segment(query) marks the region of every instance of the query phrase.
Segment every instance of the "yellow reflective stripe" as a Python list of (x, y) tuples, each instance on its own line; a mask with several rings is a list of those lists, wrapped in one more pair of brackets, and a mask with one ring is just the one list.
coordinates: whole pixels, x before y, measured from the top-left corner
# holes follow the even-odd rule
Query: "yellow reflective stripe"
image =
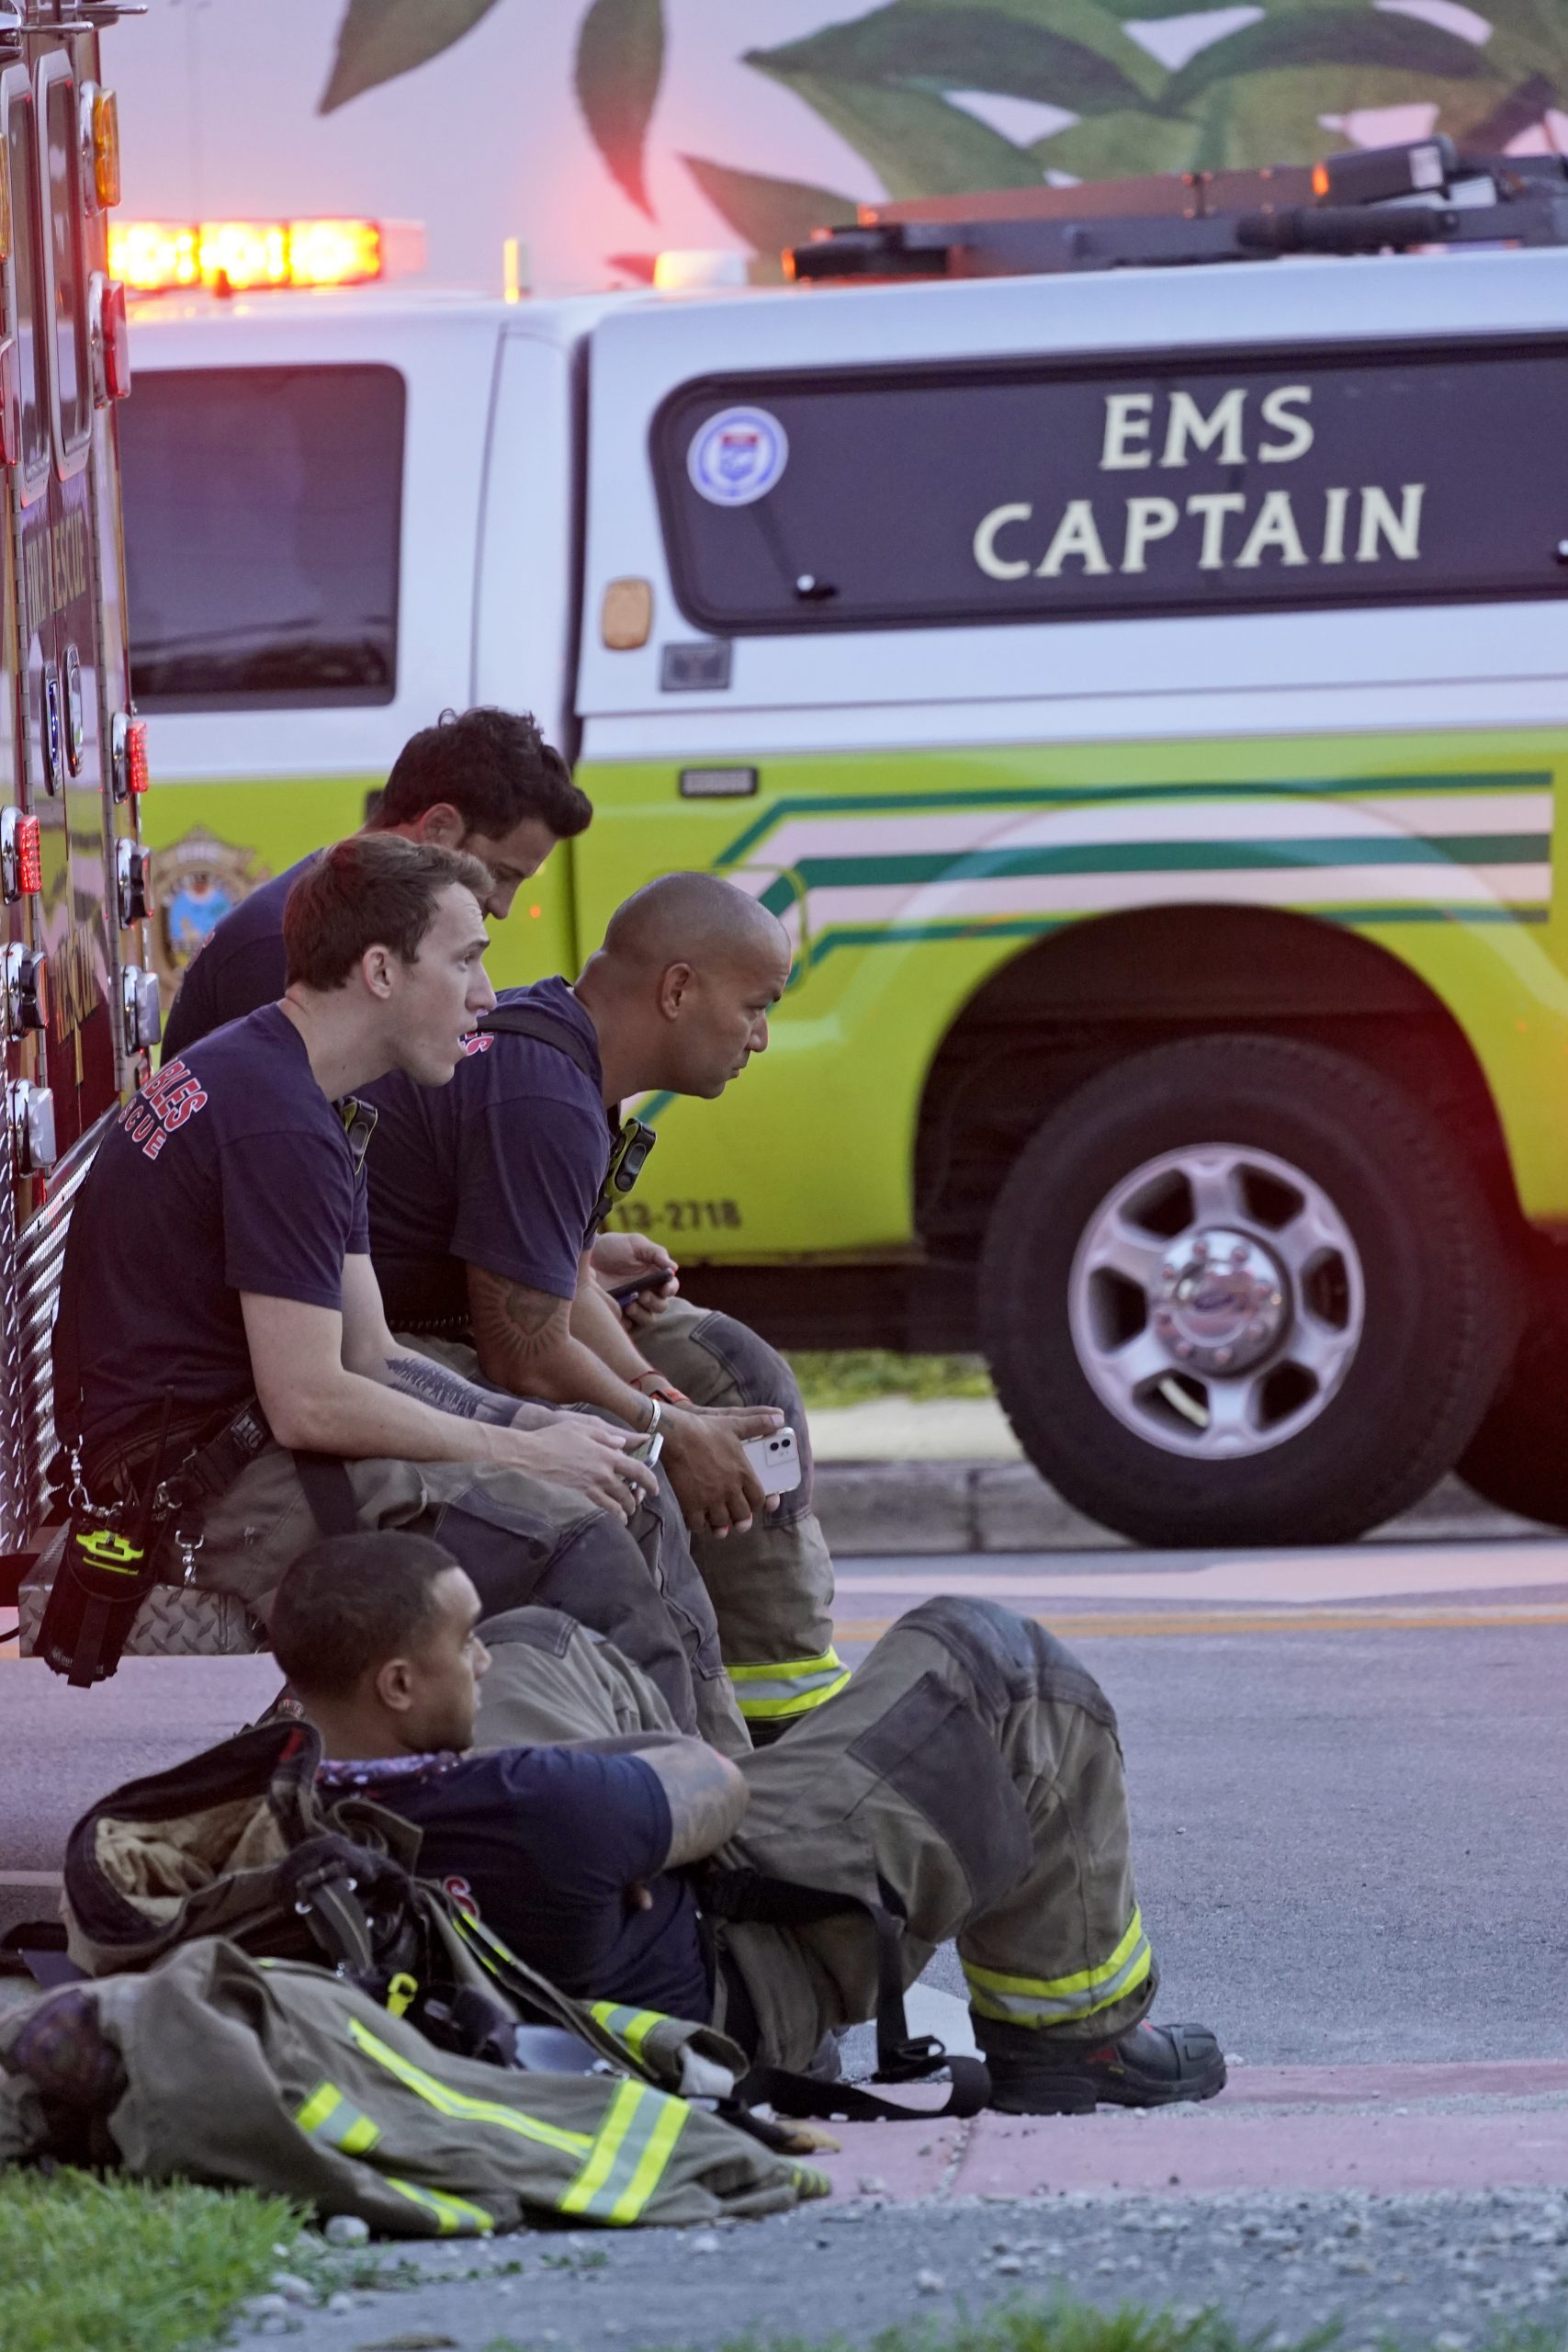
[(313, 2134), (319, 2127), (343, 2101), (343, 2095), (331, 2082), (323, 2082), (296, 2112), (295, 2122), (306, 2134)]
[(1119, 1972), (1143, 1937), (1141, 1911), (1135, 1907), (1130, 1926), (1109, 1960), (1096, 1967), (1055, 1980), (1035, 1980), (1019, 1976), (1011, 1976), (964, 1964), (964, 1973), (970, 1982), (1000, 1991), (1016, 1991), (1045, 1997), (1062, 1997), (1096, 1987)]
[(1004, 2020), (1047, 2022), (1089, 2016), (1124, 1996), (1145, 1980), (1152, 1969), (1152, 1952), (1143, 1931), (1140, 1913), (1135, 1909), (1131, 1925), (1110, 1959), (1101, 1964), (1056, 1980), (1038, 1980), (1005, 1974), (964, 1963), (972, 2006), (981, 2014)]
[(344, 2094), (329, 2081), (323, 2081), (296, 2113), (295, 2122), (307, 2135), (319, 2136), (348, 2155), (361, 2155), (376, 2145), (381, 2136), (378, 2125), (347, 2101)]
[(625, 2042), (634, 2057), (641, 2061), (648, 2035), (659, 2025), (666, 2021), (662, 2013), (635, 2009), (609, 2002), (596, 2002), (590, 2005), (592, 2014), (596, 2020)]
[(410, 1974), (400, 1972), (392, 1976), (388, 1986), (385, 2005), (390, 2014), (397, 2018), (402, 2018), (418, 1996), (419, 1988), (417, 1980)]
[(638, 2219), (662, 2176), (691, 2110), (677, 2098), (662, 2098), (661, 2109), (647, 2140), (630, 2182), (613, 2208), (610, 2217), (613, 2223), (626, 2224)]
[(360, 2049), (446, 2117), (479, 2123), (487, 2123), (572, 2154), (592, 2146), (592, 2135), (551, 2126), (535, 2118), (494, 2103), (468, 2097), (454, 2090), (383, 2043), (355, 2018), (349, 2018), (349, 2031)]
[(728, 1669), (731, 1679), (737, 1682), (782, 1679), (803, 1679), (840, 1670), (842, 1662), (832, 1648), (819, 1656), (803, 1660), (734, 1666)]
[(485, 2209), (448, 2193), (417, 2186), (400, 2177), (385, 2174), (386, 2184), (436, 2219), (439, 2235), (493, 2233), (494, 2219)]
[(818, 1657), (803, 1660), (733, 1666), (728, 1669), (742, 1716), (758, 1720), (773, 1720), (797, 1715), (819, 1706), (846, 1686), (851, 1677), (835, 1650), (831, 1649)]
[(660, 2180), (691, 2111), (682, 2102), (628, 2079), (620, 2085), (588, 2162), (559, 2200), (559, 2211), (623, 2224), (637, 2220)]

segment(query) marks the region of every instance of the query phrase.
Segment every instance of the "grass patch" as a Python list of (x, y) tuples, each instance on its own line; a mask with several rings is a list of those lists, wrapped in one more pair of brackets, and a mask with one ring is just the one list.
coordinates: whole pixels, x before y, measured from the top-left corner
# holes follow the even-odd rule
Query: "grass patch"
[(807, 1410), (824, 1410), (895, 1396), (927, 1400), (957, 1397), (990, 1397), (993, 1386), (982, 1357), (973, 1355), (901, 1354), (887, 1351), (802, 1351), (789, 1357)]
[(6, 2352), (178, 2352), (213, 2341), (238, 2301), (265, 2289), (279, 2263), (273, 2247), (297, 2238), (302, 2216), (284, 2199), (185, 2185), (158, 2187), (62, 2170), (49, 2176), (13, 2168), (0, 2181), (0, 2343)]
[[(1043, 2304), (1013, 2304), (976, 2316), (941, 2321), (900, 2323), (870, 2338), (868, 2352), (1259, 2352), (1271, 2339), (1271, 2330), (1243, 2335), (1216, 2312), (1207, 2312), (1190, 2318), (1129, 2305), (1111, 2312), (1063, 2300)], [(749, 2337), (721, 2347), (719, 2352), (856, 2352), (849, 2338)], [(1333, 2325), (1300, 2337), (1292, 2352), (1325, 2352), (1341, 2332)], [(529, 2352), (525, 2341), (500, 2335), (482, 2346), (482, 2352)], [(1546, 2352), (1546, 2347), (1530, 2346), (1517, 2352)]]

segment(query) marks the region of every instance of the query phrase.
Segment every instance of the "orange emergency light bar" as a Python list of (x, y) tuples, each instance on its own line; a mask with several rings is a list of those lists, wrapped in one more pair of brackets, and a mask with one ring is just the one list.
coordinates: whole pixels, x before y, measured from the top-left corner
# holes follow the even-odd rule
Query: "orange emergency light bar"
[(109, 269), (133, 294), (200, 288), (239, 292), (264, 288), (344, 287), (367, 284), (423, 266), (423, 231), (415, 224), (343, 218), (185, 223), (130, 220), (111, 224), (108, 232)]

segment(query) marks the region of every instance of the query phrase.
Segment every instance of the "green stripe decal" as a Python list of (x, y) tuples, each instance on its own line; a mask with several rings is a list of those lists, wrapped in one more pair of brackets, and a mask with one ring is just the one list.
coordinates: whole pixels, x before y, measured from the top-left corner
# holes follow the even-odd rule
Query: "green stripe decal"
[(1240, 800), (1292, 797), (1348, 799), (1440, 791), (1469, 795), (1480, 791), (1552, 787), (1553, 773), (1547, 771), (1496, 771), (1482, 775), (1416, 774), (1327, 780), (1311, 777), (1235, 783), (1193, 783), (1100, 786), (1082, 784), (1058, 787), (987, 787), (899, 794), (816, 794), (783, 798), (758, 815), (714, 862), (718, 870), (738, 863), (780, 824), (795, 816), (873, 815), (977, 808), (1043, 809), (1192, 799)]
[(945, 884), (993, 876), (1215, 871), (1416, 865), (1435, 866), (1547, 862), (1551, 854), (1549, 834), (1461, 836), (1439, 840), (1412, 836), (1374, 836), (1278, 842), (1220, 841), (1073, 844), (1057, 848), (1033, 846), (967, 852), (807, 857), (795, 868), (808, 888)]

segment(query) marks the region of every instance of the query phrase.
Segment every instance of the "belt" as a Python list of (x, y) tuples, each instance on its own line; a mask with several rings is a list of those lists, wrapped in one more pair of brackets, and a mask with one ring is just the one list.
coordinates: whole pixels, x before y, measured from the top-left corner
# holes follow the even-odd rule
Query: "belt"
[[(210, 1412), (197, 1420), (172, 1428), (164, 1443), (164, 1457), (174, 1456), (176, 1465), (163, 1482), (175, 1513), (212, 1501), (232, 1486), (244, 1468), (272, 1443), (272, 1434), (257, 1400), (252, 1396), (236, 1411), (220, 1419)], [(141, 1431), (86, 1458), (88, 1490), (107, 1489), (126, 1498), (137, 1493), (142, 1475), (152, 1467), (159, 1443), (156, 1433)]]

